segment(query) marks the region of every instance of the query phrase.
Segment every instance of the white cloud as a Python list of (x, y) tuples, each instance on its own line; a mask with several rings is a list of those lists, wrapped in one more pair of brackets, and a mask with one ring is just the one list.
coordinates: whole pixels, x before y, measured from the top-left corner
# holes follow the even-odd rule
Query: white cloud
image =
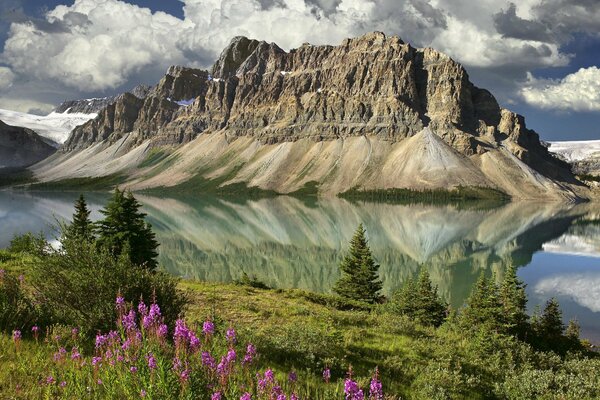
[[(401, 2), (394, 0), (182, 0), (185, 14), (183, 19), (118, 0), (75, 0), (71, 6), (59, 5), (41, 18), (27, 22), (20, 19), (13, 23), (0, 60), (19, 73), (19, 82), (39, 82), (61, 86), (67, 90), (96, 95), (134, 82), (155, 83), (170, 64), (180, 64), (208, 68), (233, 37), (239, 35), (274, 42), (287, 50), (308, 42), (315, 44), (339, 44), (343, 39), (376, 30), (398, 35), (415, 46), (430, 46), (446, 53), (469, 68), (488, 69), (490, 89), (514, 94), (518, 85), (526, 79), (526, 72), (536, 68), (568, 65), (571, 56), (560, 52), (561, 43), (529, 39), (544, 36), (534, 34), (533, 29), (541, 24), (537, 19), (549, 16), (548, 7), (540, 8), (540, 0), (524, 0), (511, 7), (510, 0), (405, 0)], [(508, 12), (502, 26), (505, 33), (514, 32), (511, 37), (498, 32), (494, 16)], [(524, 32), (512, 26), (526, 21), (531, 28)], [(11, 94), (17, 97), (21, 83), (14, 83)], [(567, 0), (546, 0), (548, 4), (562, 3)], [(563, 8), (564, 13), (574, 14), (573, 7)], [(572, 0), (580, 3), (593, 0)]]
[(54, 108), (55, 106), (52, 104), (41, 102), (35, 100), (23, 99), (17, 99), (7, 98), (3, 96), (0, 96), (0, 109), (13, 110), (28, 113), (43, 115), (50, 113)]
[(539, 281), (534, 288), (535, 293), (548, 297), (555, 296), (569, 296), (576, 302), (582, 306), (587, 308), (594, 312), (600, 312), (600, 273), (587, 272), (589, 273), (557, 275), (545, 278)]
[(537, 79), (531, 75), (527, 86), (523, 88), (521, 93), (526, 102), (536, 107), (543, 109), (551, 109), (573, 111), (600, 111), (600, 69), (594, 66), (587, 68), (582, 68), (560, 80), (542, 79)]
[(3, 91), (11, 87), (15, 78), (15, 75), (10, 68), (0, 66), (0, 91)]

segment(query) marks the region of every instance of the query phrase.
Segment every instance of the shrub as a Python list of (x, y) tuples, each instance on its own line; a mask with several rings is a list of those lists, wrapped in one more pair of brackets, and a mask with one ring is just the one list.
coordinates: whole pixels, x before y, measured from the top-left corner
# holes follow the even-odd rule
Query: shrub
[(16, 277), (12, 274), (0, 268), (0, 330), (7, 332), (11, 332), (16, 329), (21, 330), (27, 330), (39, 319), (40, 313), (34, 306), (31, 300), (24, 291), (23, 283), (24, 277), (22, 276)]
[(47, 306), (54, 322), (79, 327), (86, 335), (111, 328), (116, 313), (113, 299), (117, 293), (132, 298), (159, 301), (163, 306), (163, 311), (167, 323), (172, 324), (181, 312), (186, 301), (184, 296), (176, 289), (176, 279), (162, 272), (154, 272), (132, 263), (126, 251), (120, 256), (116, 258), (106, 249), (79, 237), (64, 238), (61, 250), (56, 250), (34, 263), (32, 274), (32, 283), (39, 301)]

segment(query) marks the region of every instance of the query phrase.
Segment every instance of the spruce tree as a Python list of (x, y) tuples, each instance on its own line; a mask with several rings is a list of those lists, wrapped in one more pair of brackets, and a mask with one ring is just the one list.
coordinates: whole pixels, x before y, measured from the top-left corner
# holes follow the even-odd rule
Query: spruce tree
[(83, 194), (81, 194), (74, 204), (75, 212), (71, 223), (68, 227), (67, 232), (71, 237), (83, 239), (90, 242), (94, 236), (93, 224), (90, 218), (90, 212), (88, 208)]
[(410, 278), (405, 282), (401, 289), (394, 294), (390, 302), (390, 307), (391, 311), (402, 315), (406, 315), (417, 320), (424, 325), (429, 325), (438, 326), (442, 324), (446, 317), (448, 305), (439, 297), (437, 287), (432, 284), (430, 277), (426, 269), (422, 268), (417, 280)]
[(538, 331), (543, 340), (551, 341), (561, 337), (564, 331), (564, 326), (562, 320), (562, 312), (558, 302), (555, 298), (551, 298), (546, 304), (538, 322)]
[(105, 208), (101, 212), (105, 217), (97, 223), (98, 236), (97, 245), (105, 247), (115, 256), (119, 256), (124, 252), (128, 252), (130, 260), (135, 264), (153, 270), (158, 265), (156, 260), (158, 244), (150, 224), (145, 221), (145, 214), (140, 211), (141, 205), (130, 192), (126, 193), (116, 188), (112, 198)]
[(475, 286), (470, 296), (467, 301), (467, 306), (463, 309), (460, 320), (463, 326), (470, 327), (484, 326), (497, 331), (503, 331), (505, 323), (502, 304), (499, 297), (498, 288), (493, 279), (489, 279), (482, 273)]
[(377, 302), (380, 298), (380, 291), (382, 287), (382, 283), (379, 279), (379, 266), (374, 260), (366, 238), (364, 226), (360, 224), (351, 240), (349, 253), (340, 264), (340, 268), (342, 275), (333, 288), (334, 292), (341, 296), (349, 299), (373, 303)]
[(416, 304), (416, 317), (422, 324), (437, 326), (441, 325), (446, 317), (447, 305), (438, 295), (438, 288), (432, 284), (428, 271), (424, 268), (422, 268), (416, 286), (417, 291), (415, 300)]
[(575, 319), (571, 319), (569, 322), (565, 331), (565, 336), (569, 339), (575, 343), (579, 343), (580, 339), (580, 327), (579, 322)]
[(518, 278), (516, 267), (510, 266), (507, 270), (499, 291), (500, 297), (502, 304), (506, 326), (506, 332), (514, 334), (520, 337), (524, 337), (527, 331), (528, 316), (526, 311), (527, 299), (524, 282)]

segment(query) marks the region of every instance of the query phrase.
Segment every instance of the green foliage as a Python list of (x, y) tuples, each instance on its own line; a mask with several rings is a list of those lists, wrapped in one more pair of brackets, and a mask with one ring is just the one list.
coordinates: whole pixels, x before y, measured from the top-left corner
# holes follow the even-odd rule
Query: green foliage
[(342, 275), (333, 288), (334, 292), (341, 296), (346, 298), (369, 303), (374, 303), (379, 301), (381, 297), (379, 293), (382, 287), (382, 283), (379, 279), (378, 266), (374, 260), (366, 238), (366, 233), (362, 224), (360, 224), (354, 234), (351, 240), (349, 253), (342, 261), (340, 267)]
[[(140, 211), (141, 205), (130, 192), (121, 191), (116, 187), (112, 198), (105, 208), (101, 212), (105, 217), (97, 223), (98, 238), (97, 242), (98, 246), (107, 249), (113, 256), (128, 255), (132, 263), (154, 271), (157, 265), (157, 249), (159, 245), (150, 224), (145, 221), (145, 214)], [(128, 252), (123, 251), (128, 248)]]
[(33, 266), (31, 284), (35, 289), (37, 301), (46, 305), (54, 322), (78, 327), (87, 334), (92, 334), (99, 330), (108, 330), (112, 328), (116, 312), (114, 302), (117, 292), (128, 298), (144, 298), (147, 302), (154, 299), (162, 305), (167, 321), (171, 324), (182, 311), (186, 299), (176, 290), (176, 280), (165, 273), (151, 271), (133, 263), (127, 252), (116, 258), (104, 247), (98, 247), (93, 243), (78, 237), (64, 239), (60, 250), (55, 251), (40, 259)]
[(242, 277), (239, 279), (234, 281), (235, 284), (245, 286), (261, 289), (270, 289), (270, 287), (266, 284), (254, 276), (253, 277), (249, 277), (247, 273), (243, 272)]
[(429, 274), (425, 268), (422, 268), (417, 280), (408, 279), (400, 290), (393, 295), (388, 305), (388, 309), (395, 313), (408, 316), (417, 320), (422, 324), (430, 326), (440, 326), (444, 321), (447, 315), (448, 305), (442, 300), (438, 294), (437, 287), (432, 284)]
[(0, 330), (7, 332), (11, 332), (16, 329), (25, 330), (29, 328), (36, 323), (40, 314), (40, 310), (36, 308), (30, 298), (25, 291), (23, 282), (24, 276), (17, 277), (12, 273), (0, 268)]
[(34, 255), (42, 255), (47, 251), (49, 246), (45, 238), (43, 233), (40, 232), (39, 234), (35, 235), (31, 233), (27, 233), (22, 235), (17, 235), (13, 237), (7, 250), (11, 253), (26, 253)]
[(54, 191), (74, 191), (79, 192), (84, 191), (88, 192), (93, 191), (103, 191), (114, 188), (126, 180), (125, 176), (118, 174), (112, 174), (98, 177), (91, 177), (71, 178), (54, 181), (34, 183), (30, 185), (30, 188), (35, 190)]

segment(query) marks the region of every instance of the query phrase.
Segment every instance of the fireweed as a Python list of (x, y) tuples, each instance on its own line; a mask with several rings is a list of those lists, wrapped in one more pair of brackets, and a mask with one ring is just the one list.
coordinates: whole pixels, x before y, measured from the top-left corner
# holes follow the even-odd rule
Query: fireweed
[[(98, 333), (95, 339), (93, 355), (86, 357), (78, 350), (85, 347), (77, 331), (73, 330), (70, 339), (48, 336), (44, 342), (54, 348), (52, 358), (47, 362), (48, 368), (37, 379), (41, 392), (41, 397), (56, 398), (178, 398), (188, 399), (202, 398), (209, 399), (299, 400), (304, 394), (298, 392), (303, 386), (294, 370), (282, 375), (280, 381), (272, 369), (260, 370), (257, 364), (259, 356), (253, 343), (239, 344), (235, 329), (231, 327), (220, 333), (212, 321), (205, 321), (199, 333), (182, 319), (177, 320), (171, 335), (161, 314), (160, 307), (156, 304), (147, 305), (140, 301), (136, 308), (119, 295), (115, 303), (118, 316), (115, 329), (106, 333)], [(318, 399), (343, 398), (356, 400), (364, 398), (362, 389), (350, 378), (346, 380), (343, 395), (333, 384), (329, 384), (330, 372), (327, 368), (322, 374), (328, 388)], [(369, 398), (377, 400), (383, 399), (379, 375), (376, 371), (371, 382)], [(12, 336), (17, 347), (22, 339), (21, 331), (15, 331)], [(77, 341), (77, 345), (66, 347), (64, 340)], [(33, 334), (37, 336), (37, 330), (32, 330)]]

